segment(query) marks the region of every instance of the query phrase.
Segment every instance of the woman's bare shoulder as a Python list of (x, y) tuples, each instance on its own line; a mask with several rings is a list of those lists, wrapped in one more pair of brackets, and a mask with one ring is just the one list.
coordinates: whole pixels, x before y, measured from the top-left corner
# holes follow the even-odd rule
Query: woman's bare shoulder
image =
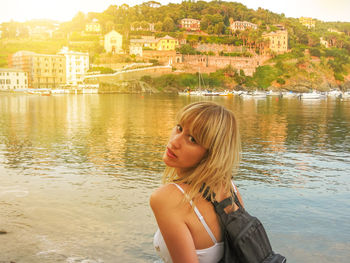
[(150, 197), (150, 204), (153, 210), (155, 208), (160, 208), (165, 206), (167, 207), (171, 207), (178, 204), (183, 196), (182, 194), (177, 188), (174, 184), (167, 184), (160, 187), (153, 192)]

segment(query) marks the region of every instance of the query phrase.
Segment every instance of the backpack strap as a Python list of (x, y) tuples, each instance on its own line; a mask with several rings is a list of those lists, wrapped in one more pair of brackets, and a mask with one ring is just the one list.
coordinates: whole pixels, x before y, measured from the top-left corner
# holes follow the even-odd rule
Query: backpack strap
[[(208, 196), (207, 195), (206, 200), (210, 202), (216, 207), (219, 205), (221, 206), (217, 207), (221, 210), (223, 210), (228, 206), (233, 204), (233, 200), (235, 202), (237, 206), (241, 209), (244, 209), (239, 200), (237, 194), (237, 190), (236, 186), (235, 186), (232, 181), (233, 190), (231, 190), (232, 195), (233, 193), (233, 199), (232, 196), (231, 196), (225, 199), (220, 202), (217, 202), (215, 199), (216, 193), (214, 192), (213, 194), (214, 202), (212, 202), (210, 196)], [(205, 187), (205, 184), (201, 187), (200, 192), (202, 192), (202, 194), (204, 197), (209, 190), (209, 187)]]

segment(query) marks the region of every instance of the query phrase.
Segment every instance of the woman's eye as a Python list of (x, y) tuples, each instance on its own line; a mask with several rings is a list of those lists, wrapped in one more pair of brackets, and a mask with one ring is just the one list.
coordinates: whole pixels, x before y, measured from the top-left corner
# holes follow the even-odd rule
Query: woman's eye
[(190, 142), (195, 143), (196, 143), (196, 139), (195, 141), (194, 137), (190, 136), (189, 137)]
[(182, 132), (183, 128), (179, 125), (177, 125), (176, 128), (179, 132)]

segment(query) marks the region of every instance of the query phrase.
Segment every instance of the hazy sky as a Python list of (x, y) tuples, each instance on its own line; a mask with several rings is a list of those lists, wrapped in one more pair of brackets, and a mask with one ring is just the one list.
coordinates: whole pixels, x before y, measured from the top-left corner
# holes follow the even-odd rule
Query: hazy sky
[[(0, 12), (0, 22), (6, 22), (12, 20), (22, 22), (33, 19), (47, 18), (62, 21), (69, 21), (80, 11), (85, 13), (92, 12), (101, 12), (107, 9), (111, 5), (119, 5), (126, 3), (132, 6), (146, 1), (140, 0), (131, 0), (127, 1), (123, 0), (120, 1), (116, 0), (0, 0), (1, 5)], [(241, 2), (249, 8), (257, 9), (258, 6), (276, 13), (283, 13), (288, 17), (296, 17), (305, 16), (315, 18), (324, 21), (343, 21), (350, 22), (350, 0), (293, 0), (289, 1), (285, 0), (238, 0), (234, 2)], [(170, 2), (175, 3), (181, 3), (183, 0), (160, 0), (159, 2), (164, 5)]]

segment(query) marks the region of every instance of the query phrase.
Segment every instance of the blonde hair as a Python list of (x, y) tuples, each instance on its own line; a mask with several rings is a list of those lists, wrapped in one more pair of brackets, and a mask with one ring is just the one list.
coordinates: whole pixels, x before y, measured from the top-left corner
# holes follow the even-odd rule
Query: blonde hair
[(236, 172), (239, 164), (241, 147), (238, 126), (235, 116), (231, 111), (220, 105), (212, 102), (196, 102), (186, 106), (178, 113), (177, 118), (178, 123), (185, 126), (189, 129), (191, 136), (193, 136), (197, 143), (207, 149), (207, 152), (203, 159), (192, 169), (184, 175), (178, 176), (175, 169), (167, 166), (163, 175), (163, 183), (169, 183), (173, 182), (180, 183), (185, 183), (190, 186), (186, 196), (191, 200), (200, 193), (202, 187), (205, 186), (208, 190), (204, 195), (213, 199), (213, 193), (222, 190), (226, 193), (232, 190), (232, 185), (231, 181), (233, 176)]

